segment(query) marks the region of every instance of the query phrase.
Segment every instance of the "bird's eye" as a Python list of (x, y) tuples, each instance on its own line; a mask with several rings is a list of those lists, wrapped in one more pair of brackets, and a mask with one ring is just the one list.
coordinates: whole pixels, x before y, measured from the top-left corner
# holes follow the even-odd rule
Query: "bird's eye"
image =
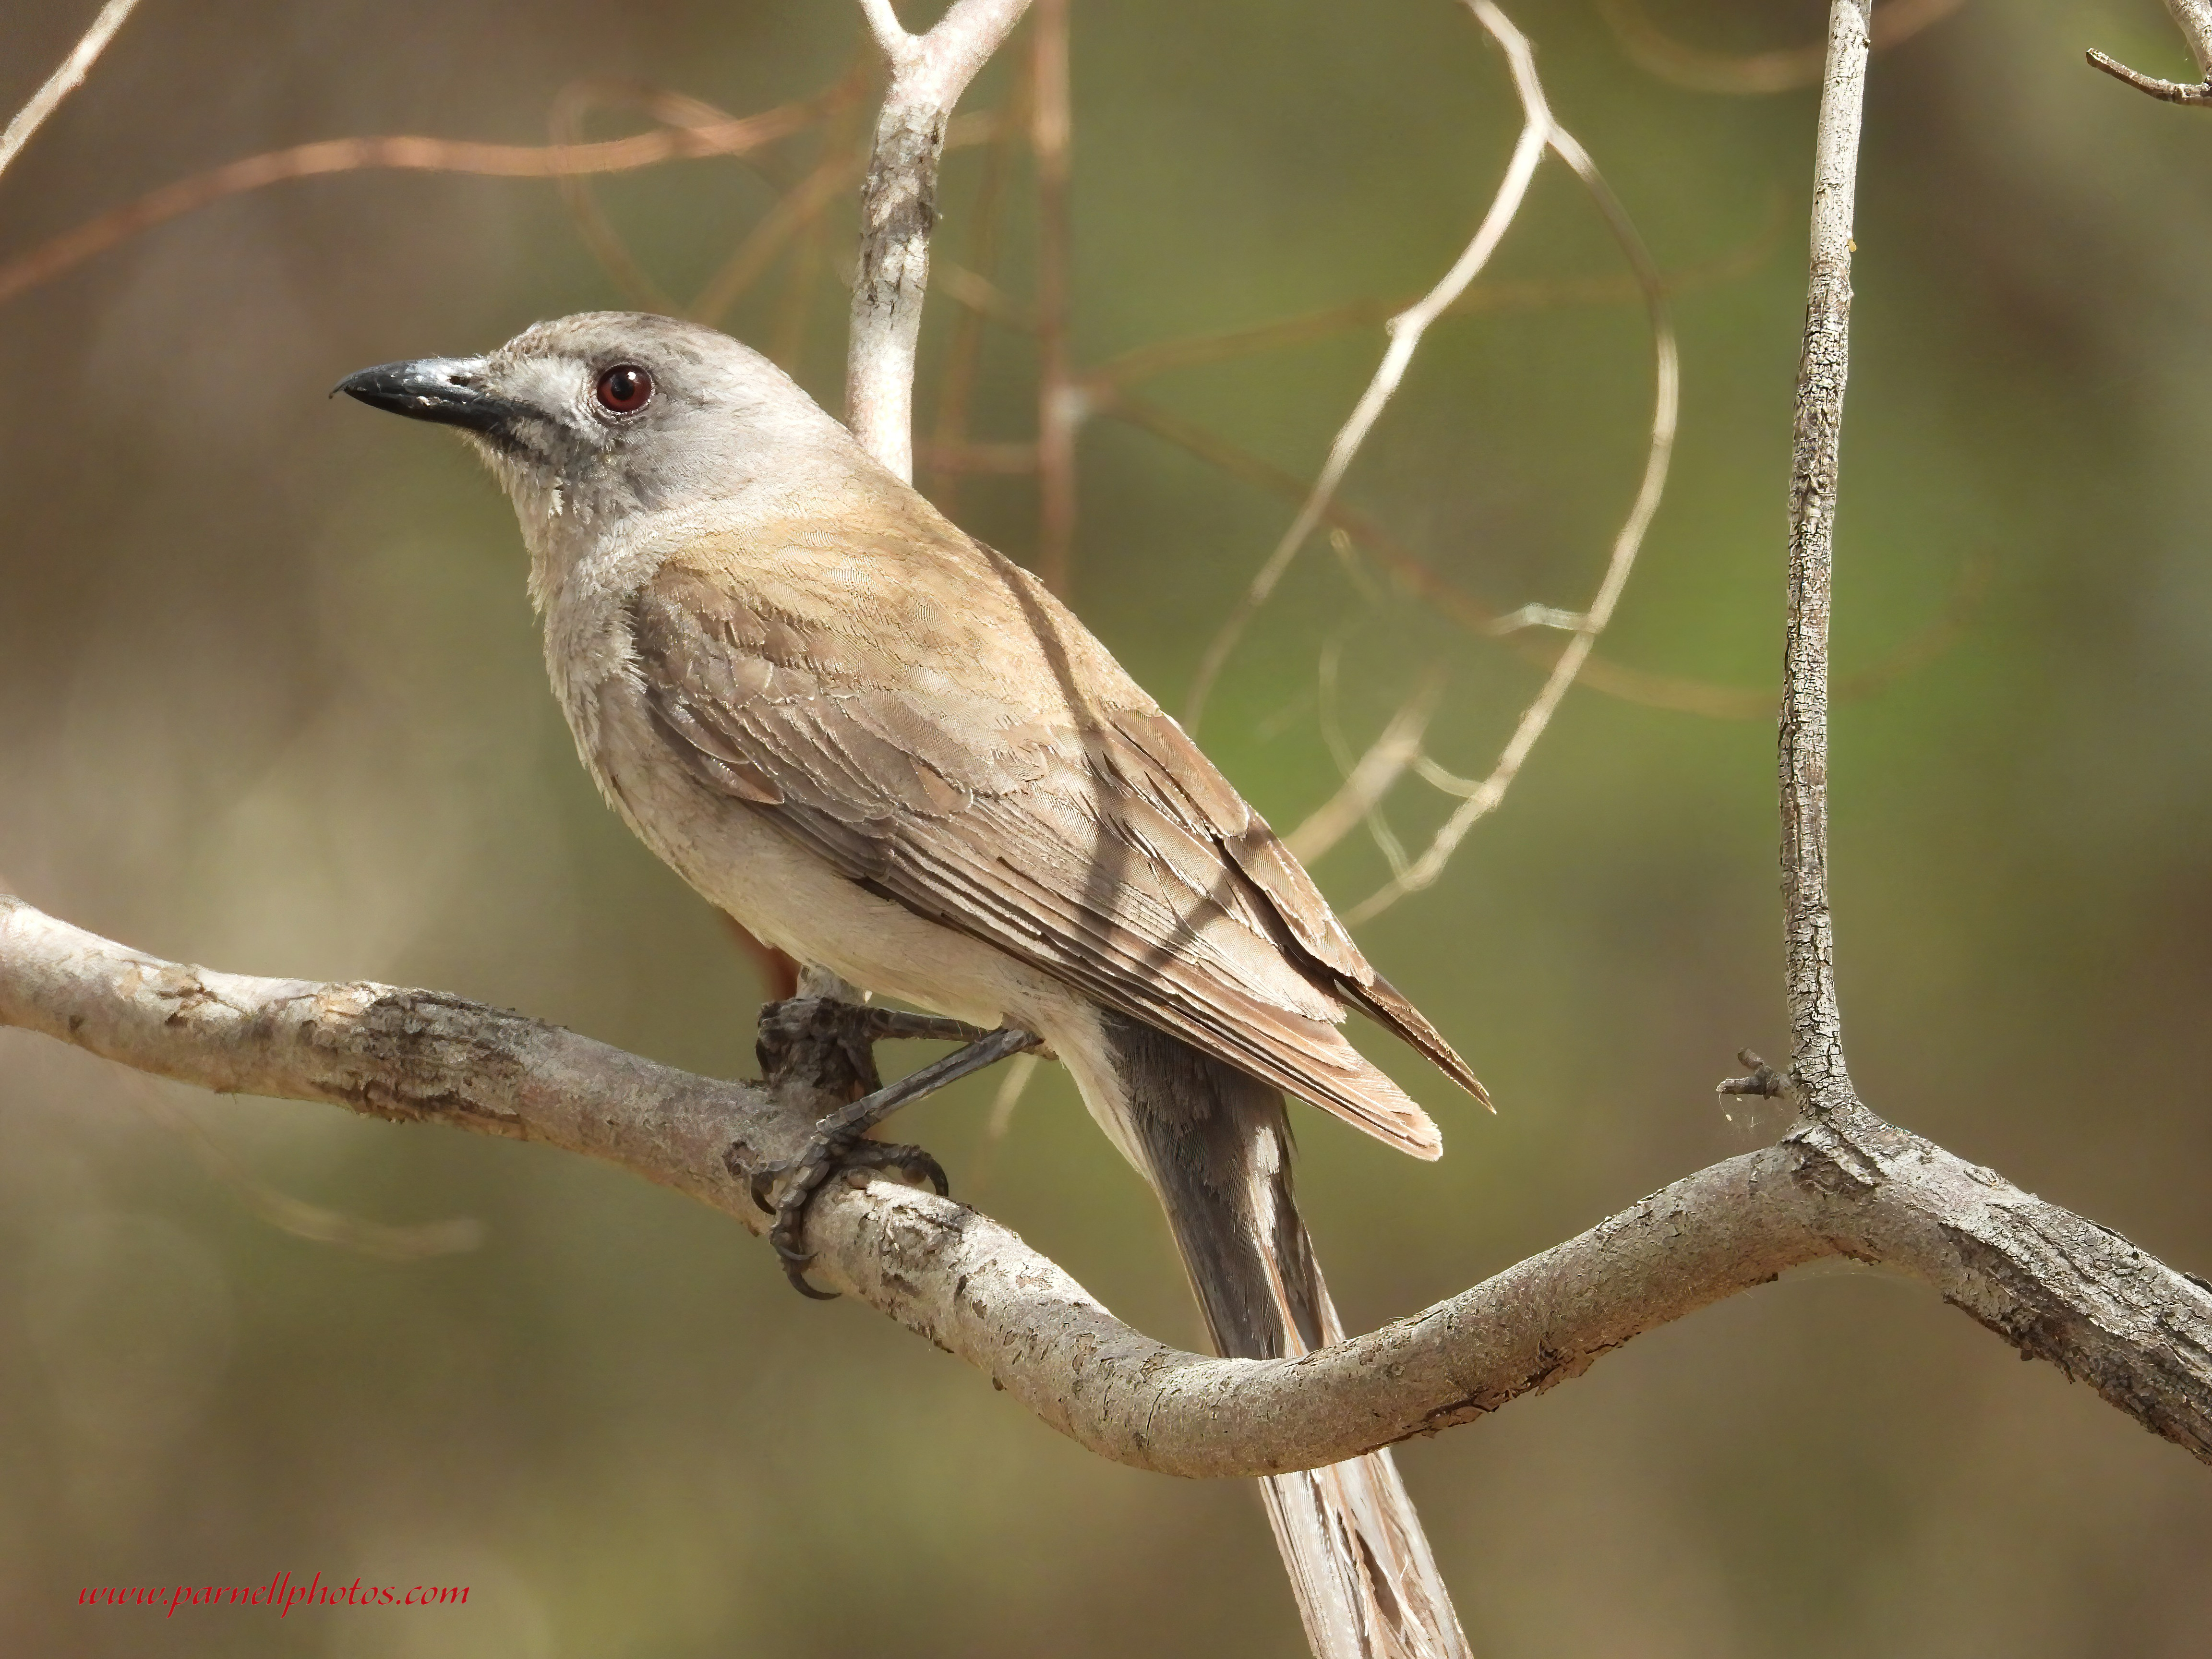
[(596, 383), (595, 394), (599, 405), (614, 413), (630, 414), (641, 410), (651, 398), (655, 387), (652, 377), (645, 369), (633, 365), (620, 365), (604, 371)]

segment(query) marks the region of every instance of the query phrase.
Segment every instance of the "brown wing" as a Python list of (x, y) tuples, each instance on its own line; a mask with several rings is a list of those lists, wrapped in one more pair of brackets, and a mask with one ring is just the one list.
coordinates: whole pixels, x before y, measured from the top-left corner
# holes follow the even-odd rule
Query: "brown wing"
[(1486, 1088), (1429, 1020), (1366, 962), (1303, 866), (1260, 814), (1251, 810), (1174, 719), (1155, 710), (1127, 712), (1116, 720), (1121, 732), (1161, 769), (1167, 780), (1188, 799), (1224, 854), (1259, 890), (1304, 954), (1326, 975), (1326, 983), (1418, 1049), (1486, 1105), (1491, 1103)]
[(1419, 1156), (1435, 1157), (1441, 1141), (1427, 1116), (1352, 1048), (1337, 1029), (1340, 995), (1366, 1006), (1480, 1093), (1470, 1073), (1426, 1023), (1373, 975), (1295, 860), (1171, 720), (1149, 708), (1099, 710), (1095, 722), (1026, 717), (1013, 696), (985, 696), (871, 660), (850, 639), (672, 567), (637, 595), (630, 616), (649, 708), (676, 761), (700, 781), (751, 805), (853, 881), (931, 920), (983, 939), (1116, 1010), (1165, 1030)]

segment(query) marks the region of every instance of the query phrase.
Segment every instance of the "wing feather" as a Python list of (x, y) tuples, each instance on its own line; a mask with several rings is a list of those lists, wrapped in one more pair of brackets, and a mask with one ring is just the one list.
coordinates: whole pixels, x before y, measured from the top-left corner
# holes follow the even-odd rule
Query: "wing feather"
[(1127, 686), (1129, 706), (1086, 709), (1091, 720), (1018, 705), (1010, 673), (1002, 696), (871, 663), (854, 641), (703, 574), (672, 565), (639, 591), (629, 611), (640, 679), (658, 733), (694, 780), (763, 814), (852, 880), (931, 920), (984, 939), (1119, 1012), (1164, 1028), (1418, 1156), (1436, 1157), (1441, 1140), (1425, 1114), (1352, 1048), (1337, 1028), (1346, 1000), (1360, 1005), (1480, 1093), (1470, 1073), (1412, 1006), (1374, 975), (1301, 867), (1175, 723)]

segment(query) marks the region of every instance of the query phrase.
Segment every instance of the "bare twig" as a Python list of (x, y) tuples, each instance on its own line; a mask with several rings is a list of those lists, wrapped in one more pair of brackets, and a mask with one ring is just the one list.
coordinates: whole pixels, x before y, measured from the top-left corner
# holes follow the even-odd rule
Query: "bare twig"
[[(1656, 27), (1644, 12), (1640, 0), (1600, 0), (1600, 10), (1631, 59), (1650, 75), (1693, 90), (1740, 95), (1762, 95), (1819, 84), (1826, 56), (1824, 45), (1738, 55), (1702, 50), (1680, 43)], [(1872, 48), (1877, 52), (1896, 46), (1958, 9), (1964, 0), (1890, 0), (1874, 11), (1870, 36)]]
[[(1610, 621), (1663, 495), (1671, 458), (1679, 409), (1679, 356), (1657, 267), (1583, 146), (1551, 120), (1524, 42), (1516, 46), (1501, 33), (1532, 119), (1540, 111), (1547, 145), (1577, 175), (1596, 202), (1644, 291), (1653, 333), (1655, 392), (1645, 466), (1639, 490), (1617, 536), (1601, 584), (1531, 704), (1524, 713), (1487, 779), (1470, 788), (1418, 859), (1346, 915), (1354, 923), (1378, 915), (1406, 895), (1434, 884), (1471, 828), (1500, 804)], [(1485, 0), (1468, 1), (1494, 33), (1511, 27)]]
[(1726, 1096), (1745, 1096), (1759, 1097), (1776, 1097), (1786, 1093), (1788, 1087), (1787, 1079), (1771, 1067), (1755, 1051), (1747, 1048), (1739, 1051), (1738, 1061), (1750, 1069), (1747, 1075), (1724, 1079), (1716, 1086), (1716, 1094)]
[(135, 8), (138, 0), (108, 0), (76, 45), (0, 133), (0, 172), (4, 172), (15, 157), (65, 98), (82, 83), (91, 67)]
[[(1504, 639), (1509, 648), (1548, 672), (1559, 653), (1541, 635), (1505, 627), (1507, 617), (1443, 574), (1377, 523), (1340, 500), (1330, 502), (1323, 520), (1381, 563), (1393, 581), (1455, 624), (1484, 639)], [(1713, 719), (1772, 720), (1779, 705), (1777, 690), (1729, 685), (1638, 668), (1591, 651), (1576, 684), (1627, 702)], [(1292, 501), (1303, 501), (1309, 486), (1295, 475), (1157, 404), (1118, 391), (1101, 398), (1094, 412), (1125, 422), (1241, 480)], [(1978, 551), (1963, 561), (1950, 594), (1934, 619), (1876, 663), (1844, 678), (1833, 690), (1832, 702), (1875, 696), (1948, 650), (1966, 629), (1989, 589), (1995, 561)], [(1026, 445), (971, 446), (936, 463), (975, 472), (1024, 472), (1034, 469), (1034, 450)]]
[[(1388, 858), (1395, 846), (1375, 815), (1384, 795), (1421, 756), (1421, 742), (1442, 694), (1445, 678), (1435, 670), (1425, 674), (1369, 749), (1347, 768), (1340, 790), (1283, 839), (1298, 860), (1310, 865), (1331, 849), (1358, 823), (1367, 821)], [(1393, 858), (1394, 868), (1403, 860)]]
[[(1371, 520), (1337, 499), (1324, 508), (1323, 521), (1347, 534), (1361, 550), (1376, 557), (1395, 581), (1461, 628), (1486, 639), (1507, 638), (1508, 647), (1548, 670), (1559, 654), (1537, 640), (1517, 637), (1500, 629), (1501, 613), (1447, 577)], [(1579, 683), (1632, 702), (1719, 719), (1771, 718), (1777, 702), (1772, 692), (1727, 686), (1629, 667), (1591, 653), (1584, 665)], [(1255, 454), (1148, 400), (1118, 392), (1095, 411), (1136, 426), (1231, 475), (1293, 501), (1304, 500), (1309, 488), (1305, 482)]]
[(1782, 833), (1781, 856), (1787, 947), (1785, 988), (1793, 1036), (1790, 1073), (1807, 1109), (1823, 1113), (1856, 1103), (1844, 1066), (1833, 968), (1832, 922), (1828, 894), (1826, 804), (1829, 622), (1841, 427), (1848, 370), (1853, 210), (1869, 39), (1869, 0), (1832, 0), (1827, 58), (1816, 138), (1807, 311), (1797, 386), (1790, 501), (1789, 584), (1779, 747)]
[(899, 24), (889, 0), (861, 0), (864, 13), (889, 63), (891, 81), (878, 119), (861, 204), (860, 243), (848, 343), (847, 396), (848, 423), (865, 447), (897, 476), (910, 482), (913, 472), (912, 400), (916, 347), (926, 289), (939, 163), (952, 107), (1020, 17), (1030, 0), (957, 0), (925, 36), (909, 35)]
[[(707, 112), (696, 101), (659, 88), (592, 80), (574, 82), (557, 92), (548, 112), (549, 136), (556, 146), (573, 148), (583, 143), (586, 120), (593, 110), (611, 102), (639, 106), (665, 127), (699, 125), (701, 118), (728, 119), (725, 112)], [(672, 314), (677, 306), (636, 258), (608, 218), (583, 174), (562, 173), (556, 183), (578, 233), (605, 271), (633, 302), (647, 310)]]
[[(1176, 369), (1212, 363), (1384, 324), (1419, 296), (1392, 301), (1370, 296), (1268, 322), (1140, 345), (1085, 371), (1085, 383), (1094, 398)], [(1504, 312), (1642, 302), (1645, 290), (1633, 273), (1574, 278), (1494, 280), (1473, 283), (1443, 313), (1449, 316), (1489, 315)], [(1778, 195), (1767, 222), (1753, 237), (1724, 253), (1663, 277), (1668, 297), (1739, 279), (1763, 266), (1779, 242), (1784, 222)]]
[(1468, 0), (1470, 9), (1506, 52), (1525, 121), (1498, 190), (1468, 247), (1428, 295), (1386, 323), (1390, 342), (1370, 381), (1332, 444), (1322, 469), (1304, 506), (1204, 653), (1187, 702), (1183, 724), (1196, 732), (1212, 686), (1255, 612), (1264, 605), (1323, 515), (1346, 472), (1398, 386), (1430, 325), (1454, 304), (1486, 264), (1514, 220), (1555, 129), (1542, 94), (1527, 41), (1489, 0)]
[(818, 218), (826, 204), (860, 179), (865, 163), (858, 156), (834, 152), (826, 155), (804, 179), (777, 199), (704, 285), (684, 312), (695, 320), (714, 325), (769, 269), (783, 249)]
[(1004, 1075), (995, 1093), (981, 1140), (963, 1185), (971, 1197), (979, 1197), (988, 1188), (999, 1152), (1010, 1133), (1016, 1112), (1032, 1082), (1041, 1060), (1033, 1051), (1012, 1055), (1004, 1064)]
[(2212, 0), (2166, 0), (2166, 8), (2186, 41), (2203, 78), (2197, 83), (2179, 83), (2145, 76), (2093, 49), (2086, 53), (2087, 61), (2094, 67), (2160, 100), (2192, 105), (2212, 103)]
[[(1004, 1227), (963, 1206), (877, 1178), (826, 1188), (807, 1231), (815, 1273), (979, 1368), (1040, 1419), (1097, 1454), (1137, 1468), (1193, 1477), (1249, 1476), (1325, 1464), (1479, 1418), (1571, 1377), (1633, 1337), (1804, 1262), (1838, 1256), (1891, 1266), (1919, 1279), (2029, 1357), (2047, 1358), (2148, 1428), (2212, 1463), (2212, 1295), (2118, 1237), (1916, 1138), (1881, 1125), (1843, 1161), (1801, 1138), (1711, 1165), (1573, 1238), (1416, 1316), (1292, 1360), (1222, 1360), (1176, 1351), (1121, 1325), (1066, 1273)], [(248, 978), (182, 967), (109, 943), (0, 896), (0, 1024), (33, 1030), (136, 1067), (213, 1089), (327, 1103), (398, 1122), (429, 1122), (568, 1148), (692, 1195), (757, 1232), (767, 1224), (748, 1195), (751, 1174), (795, 1151), (830, 1100), (795, 1082), (783, 1094), (691, 1076), (535, 1021), (429, 991)]]
[(407, 136), (328, 140), (249, 157), (164, 186), (52, 239), (0, 268), (0, 302), (4, 302), (146, 229), (227, 197), (288, 180), (368, 168), (459, 173), (501, 177), (554, 179), (568, 174), (620, 172), (674, 160), (736, 155), (803, 130), (819, 119), (820, 100), (812, 99), (710, 127), (663, 130), (596, 143), (540, 147), (483, 143)]
[[(585, 80), (565, 87), (556, 97), (549, 113), (550, 135), (556, 146), (574, 147), (582, 143), (586, 119), (594, 109), (611, 104), (638, 107), (663, 126), (708, 131), (733, 119), (726, 112), (691, 95), (637, 82)], [(580, 234), (612, 279), (647, 309), (674, 315), (680, 308), (636, 260), (602, 210), (584, 173), (567, 172), (557, 175), (562, 198)], [(818, 113), (834, 127), (858, 102), (867, 87), (869, 63), (865, 60), (812, 101)], [(757, 149), (737, 153), (746, 160), (757, 156)]]

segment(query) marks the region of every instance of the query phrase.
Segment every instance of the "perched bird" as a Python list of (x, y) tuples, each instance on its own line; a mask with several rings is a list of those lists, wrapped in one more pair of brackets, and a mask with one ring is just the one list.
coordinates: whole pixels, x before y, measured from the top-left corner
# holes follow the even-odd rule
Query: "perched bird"
[[(1297, 860), (1182, 731), (1039, 580), (951, 524), (765, 358), (715, 331), (653, 315), (590, 313), (538, 325), (486, 356), (395, 362), (354, 374), (337, 388), (380, 409), (458, 428), (488, 462), (519, 513), (551, 678), (586, 763), (608, 800), (655, 854), (760, 939), (866, 989), (979, 1026), (1036, 1036), (1069, 1068), (1092, 1117), (1158, 1193), (1219, 1352), (1258, 1358), (1306, 1352), (1342, 1334), (1292, 1200), (1288, 1093), (1423, 1159), (1441, 1152), (1431, 1118), (1343, 1037), (1340, 1023), (1356, 1007), (1407, 1041), (1480, 1099), (1482, 1085), (1431, 1024), (1369, 965)], [(1458, 1656), (1467, 1649), (1418, 1521), (1386, 1452), (1263, 1481), (1263, 1494), (1315, 1650), (1323, 1656)]]

